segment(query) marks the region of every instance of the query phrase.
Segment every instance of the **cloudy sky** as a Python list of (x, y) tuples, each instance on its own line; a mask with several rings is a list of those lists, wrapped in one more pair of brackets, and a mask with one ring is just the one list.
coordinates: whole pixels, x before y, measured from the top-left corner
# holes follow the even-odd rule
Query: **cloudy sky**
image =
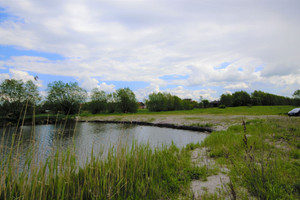
[(300, 85), (300, 0), (294, 0), (106, 0), (0, 0), (0, 81), (9, 78), (32, 80), (34, 76), (40, 77), (36, 83), (43, 92), (51, 81), (61, 80), (65, 82), (77, 81), (79, 85), (89, 91), (93, 88), (98, 87), (108, 92), (121, 88), (128, 87), (134, 91), (139, 100), (143, 100), (150, 92), (166, 91), (183, 98), (192, 98), (198, 101), (200, 96), (210, 100), (219, 98), (224, 93), (244, 90), (250, 93), (255, 90), (259, 90), (289, 97)]

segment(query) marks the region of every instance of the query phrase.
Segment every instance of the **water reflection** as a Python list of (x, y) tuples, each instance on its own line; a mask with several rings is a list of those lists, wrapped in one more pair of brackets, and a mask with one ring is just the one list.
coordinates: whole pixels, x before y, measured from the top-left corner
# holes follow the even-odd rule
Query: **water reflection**
[(139, 144), (148, 144), (152, 147), (159, 147), (163, 145), (170, 145), (173, 141), (178, 147), (182, 147), (194, 141), (194, 143), (203, 141), (207, 134), (203, 133), (189, 131), (155, 127), (134, 125), (91, 123), (86, 122), (76, 124), (72, 123), (64, 124), (58, 127), (54, 125), (38, 125), (34, 128), (30, 126), (24, 126), (21, 134), (16, 132), (15, 128), (5, 129), (0, 129), (3, 134), (1, 138), (2, 152), (2, 157), (5, 152), (3, 150), (12, 145), (12, 135), (15, 134), (15, 143), (13, 144), (14, 148), (17, 148), (17, 142), (20, 141), (18, 153), (24, 154), (22, 157), (25, 158), (25, 153), (29, 148), (32, 148), (38, 158), (44, 158), (50, 155), (55, 150), (64, 151), (69, 147), (73, 147), (80, 162), (84, 162), (92, 150), (97, 153), (101, 151), (105, 153), (111, 146), (118, 145), (125, 145), (129, 147), (131, 146), (133, 141), (135, 141)]

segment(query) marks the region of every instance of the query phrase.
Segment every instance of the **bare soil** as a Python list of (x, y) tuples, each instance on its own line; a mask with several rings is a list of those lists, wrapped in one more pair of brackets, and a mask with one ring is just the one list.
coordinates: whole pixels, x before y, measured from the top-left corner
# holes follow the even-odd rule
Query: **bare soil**
[[(198, 180), (193, 180), (191, 183), (190, 189), (191, 189), (193, 196), (194, 199), (201, 199), (203, 195), (210, 194), (218, 194), (226, 199), (230, 199), (230, 198), (229, 194), (226, 194), (227, 186), (230, 180), (228, 176), (225, 174), (229, 171), (226, 167), (222, 166), (218, 166), (219, 170), (221, 171), (217, 174), (209, 176), (206, 181)], [(192, 151), (192, 161), (195, 165), (200, 167), (204, 166), (208, 168), (208, 169), (216, 167), (216, 164), (214, 160), (208, 156), (208, 149), (206, 148), (198, 148)]]

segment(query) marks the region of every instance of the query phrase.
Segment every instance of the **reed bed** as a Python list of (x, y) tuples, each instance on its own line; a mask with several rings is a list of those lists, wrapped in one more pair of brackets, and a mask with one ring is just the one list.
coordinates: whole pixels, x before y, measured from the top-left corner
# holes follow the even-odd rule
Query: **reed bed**
[(131, 147), (119, 145), (110, 148), (106, 156), (101, 152), (92, 152), (86, 159), (84, 166), (79, 165), (78, 159), (75, 154), (74, 147), (69, 147), (63, 151), (59, 149), (53, 149), (50, 155), (41, 160), (41, 155), (37, 155), (34, 149), (37, 144), (33, 139), (30, 148), (24, 149), (19, 149), (22, 135), (13, 133), (10, 147), (5, 146), (5, 141), (1, 141), (0, 155), (2, 156), (0, 162), (0, 199), (172, 199), (180, 195), (189, 196), (189, 183), (194, 176), (202, 170), (196, 167), (192, 166), (190, 159), (190, 150), (187, 148), (178, 149), (174, 144), (153, 149), (148, 145), (144, 145), (133, 142)]

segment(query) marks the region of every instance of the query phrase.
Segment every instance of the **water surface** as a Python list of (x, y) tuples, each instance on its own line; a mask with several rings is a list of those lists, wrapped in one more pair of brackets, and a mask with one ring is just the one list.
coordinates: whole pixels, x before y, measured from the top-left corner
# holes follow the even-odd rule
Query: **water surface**
[[(96, 153), (100, 151), (105, 153), (110, 147), (124, 145), (131, 147), (133, 141), (139, 144), (148, 144), (152, 147), (160, 147), (163, 145), (169, 145), (173, 142), (177, 147), (183, 147), (190, 143), (202, 142), (207, 135), (206, 133), (157, 127), (136, 125), (94, 123), (88, 122), (76, 123), (78, 124), (73, 123), (57, 125), (38, 125), (34, 128), (30, 126), (25, 126), (15, 134), (15, 141), (14, 148), (18, 148), (16, 144), (19, 140), (19, 152), (24, 153), (35, 144), (34, 150), (39, 157), (47, 157), (54, 150), (59, 149), (60, 151), (64, 151), (69, 147), (74, 148), (77, 157), (84, 162), (92, 150)], [(4, 130), (3, 128), (0, 130), (3, 135), (1, 139), (2, 150), (2, 154), (4, 154), (3, 147), (10, 147), (12, 144), (12, 134), (16, 132), (15, 128), (8, 129)]]

